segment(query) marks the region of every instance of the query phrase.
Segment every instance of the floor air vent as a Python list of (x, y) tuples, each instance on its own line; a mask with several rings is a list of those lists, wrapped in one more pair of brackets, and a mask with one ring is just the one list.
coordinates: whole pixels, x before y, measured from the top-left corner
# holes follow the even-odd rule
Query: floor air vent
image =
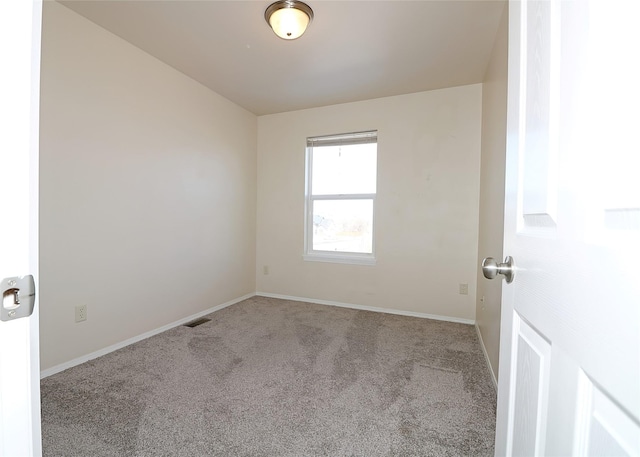
[(186, 324), (183, 325), (191, 328), (193, 328), (200, 325), (210, 321), (212, 319), (204, 318), (200, 318)]

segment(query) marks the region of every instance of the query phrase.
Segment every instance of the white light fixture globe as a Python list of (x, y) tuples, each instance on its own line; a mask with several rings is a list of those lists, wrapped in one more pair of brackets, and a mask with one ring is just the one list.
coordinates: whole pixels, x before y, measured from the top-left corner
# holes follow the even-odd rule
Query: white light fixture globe
[(270, 5), (265, 12), (265, 18), (276, 35), (283, 39), (290, 40), (296, 39), (302, 35), (313, 18), (313, 10), (306, 4), (296, 0), (281, 0)]

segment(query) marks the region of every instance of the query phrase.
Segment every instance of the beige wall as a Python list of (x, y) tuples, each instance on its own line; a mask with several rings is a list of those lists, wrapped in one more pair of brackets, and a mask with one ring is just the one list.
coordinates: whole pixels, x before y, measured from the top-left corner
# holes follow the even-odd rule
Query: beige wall
[[(503, 256), (504, 184), (506, 140), (507, 72), (508, 15), (506, 5), (503, 14), (483, 86), (482, 115), (482, 146), (478, 259), (493, 257), (502, 262)], [(497, 379), (498, 369), (500, 329), (501, 292), (502, 281), (498, 280), (489, 281), (482, 277), (482, 272), (478, 269), (478, 286), (476, 319), (494, 375)]]
[[(54, 2), (45, 2), (42, 56), (40, 224), (41, 358), (44, 370), (255, 291), (256, 138), (257, 118), (136, 48)], [(74, 307), (81, 304), (88, 305), (88, 321), (75, 324)]]
[[(414, 94), (258, 117), (258, 215), (256, 276), (258, 292), (293, 296), (436, 315), (466, 320), (475, 320), (481, 115), (482, 86), (478, 84)], [(303, 261), (304, 188), (305, 152), (306, 138), (310, 136), (378, 129), (378, 186), (375, 235), (377, 266), (335, 264)], [(459, 283), (469, 283), (469, 295), (459, 295)], [(263, 266), (269, 266), (269, 275), (264, 275)]]

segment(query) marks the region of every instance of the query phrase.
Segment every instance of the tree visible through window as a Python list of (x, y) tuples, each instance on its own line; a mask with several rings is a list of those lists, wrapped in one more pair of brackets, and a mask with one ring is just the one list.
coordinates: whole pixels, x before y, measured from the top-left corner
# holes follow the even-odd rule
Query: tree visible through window
[(374, 245), (373, 240), (377, 166), (377, 131), (364, 132), (308, 138), (307, 143), (307, 181), (306, 222), (306, 256), (307, 260), (352, 261), (362, 263), (372, 263), (374, 258)]

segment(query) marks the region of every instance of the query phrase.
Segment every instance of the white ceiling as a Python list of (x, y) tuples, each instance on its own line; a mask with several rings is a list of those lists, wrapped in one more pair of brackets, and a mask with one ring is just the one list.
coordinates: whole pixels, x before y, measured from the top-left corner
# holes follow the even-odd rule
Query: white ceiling
[(305, 34), (296, 41), (281, 40), (273, 33), (264, 19), (264, 11), (272, 1), (238, 0), (125, 0), (57, 0), (61, 3), (257, 115), (268, 114), (482, 82), (505, 1), (415, 0), (411, 1), (395, 0), (378, 1), (356, 0), (306, 0), (314, 11), (315, 18)]

